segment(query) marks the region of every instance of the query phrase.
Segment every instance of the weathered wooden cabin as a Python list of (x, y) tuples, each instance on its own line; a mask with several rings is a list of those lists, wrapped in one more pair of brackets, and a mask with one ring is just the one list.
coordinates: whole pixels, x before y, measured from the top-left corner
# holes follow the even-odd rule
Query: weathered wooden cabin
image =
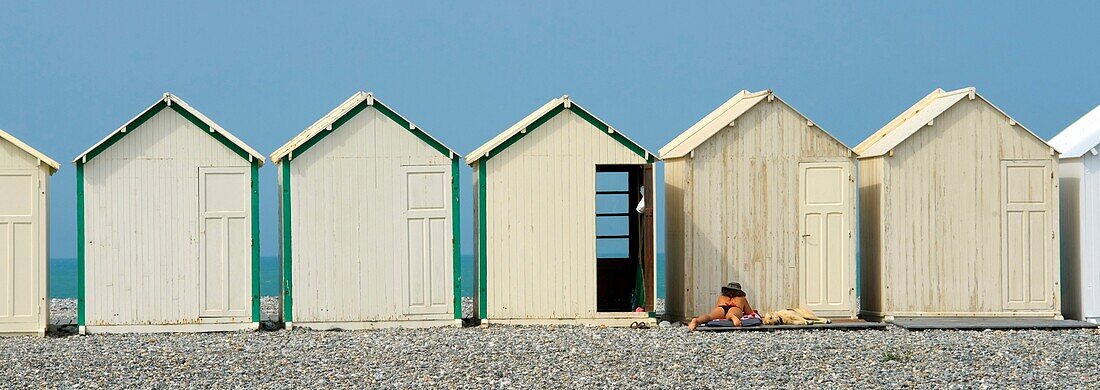
[(287, 327), (300, 326), (318, 329), (357, 329), (385, 326), (423, 326), (451, 324), (461, 319), (458, 183), (459, 155), (370, 94), (359, 91), (273, 153), (270, 159), (278, 165), (281, 195), (282, 315)]
[(741, 91), (660, 149), (660, 157), (665, 163), (667, 314), (676, 319), (686, 319), (709, 311), (715, 304), (721, 286), (731, 281), (741, 282), (757, 310), (768, 311), (805, 306), (822, 316), (853, 318), (859, 313), (856, 291), (856, 207), (855, 158), (852, 150), (767, 89), (756, 93)]
[(45, 335), (49, 319), (48, 271), (49, 255), (49, 178), (61, 166), (55, 161), (0, 129), (0, 335)]
[(1100, 106), (1098, 106), (1050, 140), (1050, 144), (1060, 152), (1060, 204), (1062, 303), (1063, 315), (1069, 318), (1100, 323), (1100, 169)]
[(465, 161), (474, 167), (474, 206), (476, 255), (479, 280), (477, 295), (479, 317), (490, 323), (589, 323), (626, 326), (632, 322), (652, 322), (655, 293), (653, 165), (657, 157), (571, 100), (568, 96), (553, 99), (469, 154)]
[(853, 149), (859, 156), (862, 311), (867, 316), (889, 320), (901, 317), (946, 316), (1017, 317), (1060, 317), (1059, 254), (1057, 151), (970, 87), (948, 92), (936, 89)]
[(81, 332), (204, 332), (258, 328), (260, 319), (257, 173), (265, 158), (177, 96), (167, 94), (73, 160), (77, 168), (78, 322)]

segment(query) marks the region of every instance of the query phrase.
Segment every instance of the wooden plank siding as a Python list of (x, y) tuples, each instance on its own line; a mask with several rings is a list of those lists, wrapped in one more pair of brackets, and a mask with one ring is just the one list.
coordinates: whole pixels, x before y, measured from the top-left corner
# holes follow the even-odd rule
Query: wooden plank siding
[[(86, 326), (126, 326), (232, 323), (252, 323), (251, 316), (213, 318), (200, 318), (200, 308), (199, 181), (199, 167), (241, 167), (247, 171), (250, 163), (172, 109), (164, 109), (86, 163), (84, 169), (84, 195), (86, 265)], [(230, 282), (252, 284), (250, 278)]]
[[(596, 313), (595, 170), (597, 164), (647, 164), (646, 160), (571, 111), (563, 110), (515, 143), (484, 161), (485, 199), (475, 199), (475, 216), (485, 218), (485, 231), (477, 230), (475, 243), (485, 241), (486, 270), (478, 270), (485, 275), (486, 294), (479, 296), (479, 303), (486, 309), (481, 316), (490, 320), (567, 320), (599, 318), (607, 313)], [(475, 170), (475, 188), (478, 188), (481, 173)]]
[[(291, 186), (291, 223), (294, 326), (307, 326), (311, 323), (357, 323), (414, 320), (445, 320), (448, 325), (454, 320), (453, 309), (444, 314), (409, 315), (406, 295), (410, 287), (410, 270), (400, 266), (400, 259), (408, 258), (408, 241), (403, 199), (407, 188), (404, 168), (415, 166), (430, 166), (445, 169), (448, 188), (451, 180), (451, 159), (433, 148), (371, 106), (364, 109), (290, 162)], [(449, 264), (451, 243), (451, 227), (447, 224), (446, 243)], [(452, 279), (452, 274), (439, 268), (432, 275)], [(452, 302), (452, 292), (448, 288), (446, 300)]]
[[(733, 126), (727, 126), (696, 147), (690, 155), (665, 161), (666, 214), (668, 223), (666, 234), (667, 245), (668, 315), (682, 319), (704, 313), (714, 306), (721, 285), (734, 281), (742, 283), (755, 309), (768, 311), (800, 306), (799, 263), (799, 162), (846, 162), (852, 177), (850, 181), (848, 229), (855, 235), (855, 160), (849, 148), (825, 133), (780, 99), (768, 99), (751, 108), (735, 120)], [(853, 275), (844, 278), (854, 284), (855, 238), (851, 237), (846, 251)], [(853, 307), (843, 313), (829, 313), (833, 316), (852, 317), (856, 312), (853, 284), (849, 288)]]
[[(861, 161), (861, 193), (863, 228), (864, 284), (863, 293), (865, 312), (873, 316), (895, 317), (941, 315), (994, 315), (1057, 316), (1058, 254), (1054, 249), (1048, 266), (1055, 285), (1045, 287), (1053, 296), (1055, 305), (1038, 310), (1010, 310), (1005, 308), (1002, 277), (1002, 208), (1002, 160), (1025, 159), (1046, 160), (1056, 172), (1057, 160), (1052, 149), (981, 98), (963, 98), (892, 150), (890, 154)], [(1057, 243), (1058, 184), (1052, 176), (1034, 190), (1052, 193), (1047, 214), (1053, 217), (1050, 246)]]
[(0, 139), (0, 175), (4, 185), (0, 196), (0, 279), (0, 335), (45, 335), (49, 320), (48, 269), (49, 255), (49, 203), (51, 167), (20, 147), (4, 139)]

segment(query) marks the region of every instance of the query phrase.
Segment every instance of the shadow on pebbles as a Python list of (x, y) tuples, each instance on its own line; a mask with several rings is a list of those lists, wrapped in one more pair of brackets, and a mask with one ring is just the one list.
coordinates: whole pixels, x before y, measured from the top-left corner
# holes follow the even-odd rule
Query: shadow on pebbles
[[(542, 388), (563, 386), (613, 388), (662, 387), (698, 388), (745, 387), (899, 387), (904, 386), (1096, 388), (1100, 383), (1100, 334), (1095, 330), (1049, 331), (938, 331), (910, 332), (902, 330), (688, 333), (682, 325), (642, 330), (567, 326), (493, 326), (486, 328), (444, 328), (322, 332), (305, 330), (203, 334), (146, 334), (0, 338), (0, 387), (275, 387), (409, 387)], [(58, 317), (75, 310), (75, 302), (55, 302)], [(275, 311), (275, 301), (264, 301), (266, 313)]]

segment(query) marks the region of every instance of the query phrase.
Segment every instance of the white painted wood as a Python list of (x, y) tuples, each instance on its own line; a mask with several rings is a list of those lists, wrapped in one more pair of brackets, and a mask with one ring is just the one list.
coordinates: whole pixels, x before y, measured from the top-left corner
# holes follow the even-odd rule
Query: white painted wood
[(48, 275), (48, 178), (56, 169), (55, 165), (39, 163), (45, 157), (8, 134), (0, 131), (0, 213), (0, 335), (34, 335), (43, 336), (47, 327), (49, 314), (47, 285)]
[[(836, 188), (806, 187), (801, 178), (800, 164), (826, 164), (821, 166), (843, 166), (845, 172), (854, 173), (855, 160), (849, 149), (780, 99), (764, 99), (762, 94), (750, 107), (742, 109), (736, 104), (718, 108), (736, 110), (736, 118), (724, 113), (710, 113), (702, 122), (735, 123), (717, 130), (694, 126), (689, 130), (694, 136), (678, 136), (684, 143), (670, 142), (665, 151), (684, 157), (665, 159), (667, 313), (675, 318), (689, 318), (709, 311), (716, 301), (720, 285), (738, 280), (745, 288), (755, 309), (769, 311), (807, 305), (807, 292), (802, 281), (804, 258), (801, 235), (805, 234), (799, 203), (803, 193), (815, 193)], [(843, 194), (846, 219), (837, 236), (846, 247), (843, 253), (833, 253), (844, 265), (836, 265), (838, 272), (848, 272), (842, 278), (838, 273), (828, 288), (844, 293), (843, 304), (833, 305), (817, 314), (832, 317), (855, 317), (858, 309), (855, 297), (855, 238), (845, 234), (855, 229), (856, 182), (845, 173)], [(695, 145), (689, 152), (675, 145)], [(813, 278), (821, 279), (822, 274), (811, 272)], [(698, 139), (699, 134), (710, 134), (704, 139)]]
[[(486, 161), (486, 210), (475, 210), (474, 220), (484, 212), (487, 230), (475, 232), (486, 237), (486, 296), (478, 298), (484, 300), (488, 312), (482, 314), (492, 322), (516, 320), (525, 323), (550, 323), (558, 320), (575, 323), (597, 318), (596, 323), (606, 323), (616, 316), (636, 316), (635, 313), (597, 313), (596, 308), (596, 260), (595, 220), (596, 164), (647, 164), (646, 160), (570, 110), (564, 110)], [(560, 102), (544, 106), (501, 135), (514, 134)], [(508, 138), (499, 135), (466, 159), (472, 163)], [(654, 249), (651, 241), (645, 251)], [(548, 291), (554, 298), (547, 299)], [(656, 285), (647, 285), (647, 291)]]
[(1051, 145), (1062, 152), (1060, 163), (1060, 222), (1062, 235), (1060, 244), (1062, 289), (1062, 309), (1065, 316), (1073, 319), (1100, 322), (1100, 240), (1095, 239), (1100, 236), (1100, 159), (1096, 151), (1100, 141), (1100, 105), (1077, 120), (1050, 140)]
[[(200, 265), (204, 253), (201, 234), (204, 229), (200, 204), (200, 167), (231, 168), (247, 171), (250, 163), (170, 108), (164, 109), (86, 163), (84, 169), (85, 212), (86, 288), (86, 329), (92, 332), (101, 329), (155, 331), (171, 324), (199, 324), (179, 329), (222, 330), (217, 327), (203, 328), (202, 323), (251, 323), (251, 315), (213, 318), (203, 318), (201, 275)], [(231, 302), (251, 301), (251, 267), (249, 262), (238, 287), (248, 295), (230, 298)], [(250, 235), (230, 238), (242, 246), (248, 246)]]
[(1041, 309), (1050, 307), (1053, 300), (1053, 292), (1049, 287), (1052, 278), (1051, 261), (1053, 246), (1052, 216), (1049, 210), (1051, 172), (1049, 160), (1002, 160), (1002, 196), (1003, 206), (1002, 267), (1003, 291), (1006, 309)]
[(199, 278), (200, 282), (201, 304), (200, 317), (236, 317), (249, 315), (251, 282), (250, 219), (250, 186), (247, 167), (199, 167), (199, 214), (200, 228), (199, 235), (201, 251)]
[(799, 204), (800, 226), (799, 255), (800, 305), (816, 312), (844, 312), (851, 307), (851, 290), (854, 285), (850, 250), (852, 207), (853, 198), (851, 193), (849, 162), (830, 163), (799, 163)]
[(452, 246), (447, 245), (451, 227), (450, 177), (447, 166), (404, 166), (406, 190), (404, 199), (407, 239), (407, 250), (403, 266), (406, 273), (407, 286), (404, 290), (406, 294), (407, 314), (445, 314), (453, 310), (453, 301), (449, 300), (452, 283)]
[[(453, 230), (451, 194), (452, 176), (450, 159), (371, 106), (365, 108), (304, 152), (280, 157), (280, 165), (290, 156), (291, 194), (291, 222), (293, 294), (292, 317), (295, 326), (324, 329), (331, 323), (345, 329), (373, 327), (385, 322), (414, 324), (424, 320), (439, 325), (450, 325), (454, 319), (453, 300)], [(422, 273), (410, 272), (410, 248), (416, 248), (412, 241), (418, 241), (420, 253), (431, 249), (429, 256), (415, 258), (429, 261)], [(429, 303), (415, 308), (410, 303), (410, 289), (415, 284)], [(346, 103), (325, 117), (332, 122), (354, 107)], [(431, 180), (409, 180), (409, 173), (424, 174)], [(414, 224), (421, 229), (410, 232), (409, 226)], [(310, 128), (325, 126), (321, 121)], [(410, 184), (414, 189), (410, 203)]]
[[(893, 147), (893, 154), (860, 159), (862, 235), (862, 304), (865, 314), (877, 317), (942, 316), (1000, 316), (1057, 317), (1060, 303), (1059, 255), (1053, 249), (1042, 268), (1050, 271), (1047, 281), (1028, 285), (1036, 290), (1032, 296), (1046, 295), (1051, 297), (1045, 305), (1034, 304), (1024, 308), (1006, 305), (1008, 290), (1004, 278), (1006, 213), (1002, 196), (1006, 179), (1002, 160), (1043, 160), (1052, 169), (1057, 163), (1048, 145), (1020, 126), (1011, 126), (1006, 115), (983, 98), (963, 99), (940, 109), (934, 118), (919, 117), (921, 127)], [(1058, 182), (1048, 173), (1042, 182), (1029, 182), (1031, 194), (1042, 192), (1049, 195), (1041, 211), (1052, 217), (1058, 210)], [(1042, 237), (1051, 248), (1058, 240), (1058, 224), (1051, 222), (1050, 229)], [(933, 118), (934, 126), (923, 126)], [(891, 122), (889, 126), (908, 127)]]

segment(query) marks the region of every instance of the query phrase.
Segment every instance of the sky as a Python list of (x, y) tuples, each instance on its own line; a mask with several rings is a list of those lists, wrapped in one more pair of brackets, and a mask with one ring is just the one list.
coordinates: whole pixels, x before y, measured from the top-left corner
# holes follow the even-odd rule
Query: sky
[[(1100, 103), (1099, 2), (1061, 3), (1036, 7), (1024, 2), (790, 2), (779, 5), (629, 1), (583, 2), (424, 2), (299, 4), (191, 1), (108, 4), (101, 2), (13, 2), (0, 11), (0, 127), (64, 164), (51, 180), (51, 257), (75, 257), (75, 168), (68, 162), (170, 90), (263, 154), (269, 154), (356, 91), (372, 91), (400, 114), (465, 155), (550, 99), (565, 94), (653, 152), (740, 90), (771, 90), (851, 147), (935, 88), (954, 89), (970, 86), (1046, 140)], [(278, 254), (276, 172), (270, 163), (261, 169), (261, 252), (265, 257)], [(469, 168), (462, 166), (462, 252), (471, 253), (471, 181)], [(658, 210), (658, 229), (663, 232), (663, 211)]]

